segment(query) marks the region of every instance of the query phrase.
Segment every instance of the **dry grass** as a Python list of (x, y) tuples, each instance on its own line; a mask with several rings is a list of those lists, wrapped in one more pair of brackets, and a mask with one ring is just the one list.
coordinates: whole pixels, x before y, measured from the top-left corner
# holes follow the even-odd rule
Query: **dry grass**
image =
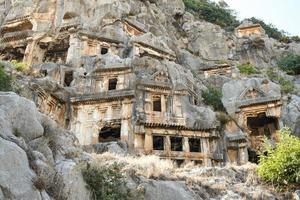
[(176, 166), (172, 161), (168, 160), (162, 160), (158, 157), (153, 155), (149, 156), (134, 157), (134, 156), (121, 157), (117, 155), (109, 153), (105, 153), (99, 155), (93, 154), (93, 160), (90, 164), (94, 166), (112, 165), (113, 163), (117, 163), (123, 166), (122, 171), (127, 173), (134, 174), (138, 176), (143, 176), (147, 178), (157, 178), (161, 179), (165, 178), (170, 177), (176, 168)]

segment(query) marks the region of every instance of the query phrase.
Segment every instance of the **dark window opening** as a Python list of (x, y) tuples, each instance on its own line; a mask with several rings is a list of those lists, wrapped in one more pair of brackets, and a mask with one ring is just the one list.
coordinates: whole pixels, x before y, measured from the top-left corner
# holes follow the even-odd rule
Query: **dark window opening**
[(40, 72), (45, 78), (48, 74), (47, 70), (41, 70)]
[(161, 98), (159, 97), (155, 97), (153, 100), (153, 111), (160, 112), (161, 112), (162, 108), (161, 110)]
[(109, 79), (109, 83), (108, 90), (116, 90), (117, 88), (117, 81), (119, 81), (115, 78), (113, 79)]
[(173, 137), (169, 138), (171, 139), (171, 151), (183, 151), (183, 144), (182, 137)]
[(164, 137), (162, 136), (153, 136), (153, 149), (156, 150), (164, 150)]
[(46, 52), (44, 57), (43, 62), (48, 62), (61, 63), (65, 63), (66, 61), (68, 51), (69, 47), (69, 38), (64, 38), (66, 39), (62, 39), (56, 43), (51, 43), (47, 44), (48, 46), (48, 48)]
[(176, 159), (175, 162), (177, 166), (177, 167), (181, 167), (184, 163), (185, 160), (180, 159), (182, 160)]
[(116, 141), (120, 140), (121, 136), (120, 134), (121, 132), (121, 128), (119, 127), (105, 127), (101, 129), (99, 133), (99, 140), (97, 141), (102, 142), (107, 142)]
[(259, 162), (259, 157), (256, 151), (252, 150), (253, 149), (248, 148), (248, 161), (252, 163), (258, 164)]
[(0, 59), (5, 61), (9, 61), (16, 60), (18, 62), (22, 62), (24, 57), (26, 46), (22, 46), (24, 47), (13, 48), (9, 48), (5, 49), (4, 50), (0, 52)]
[(256, 117), (248, 117), (247, 120), (247, 125), (250, 131), (252, 136), (265, 136), (269, 139), (271, 139), (272, 133), (274, 133), (277, 129), (278, 131), (278, 119), (276, 118), (271, 117), (267, 117), (265, 113), (261, 113)]
[(203, 165), (203, 161), (201, 160), (193, 160), (194, 164), (197, 165)]
[(73, 72), (71, 71), (67, 71), (69, 72), (65, 72), (64, 82), (65, 86), (69, 87), (70, 86), (72, 81), (73, 81)]
[(189, 138), (190, 153), (191, 152), (201, 152), (201, 142), (199, 138), (198, 139), (196, 138)]
[(101, 47), (101, 55), (104, 55), (108, 53), (108, 48), (104, 47)]

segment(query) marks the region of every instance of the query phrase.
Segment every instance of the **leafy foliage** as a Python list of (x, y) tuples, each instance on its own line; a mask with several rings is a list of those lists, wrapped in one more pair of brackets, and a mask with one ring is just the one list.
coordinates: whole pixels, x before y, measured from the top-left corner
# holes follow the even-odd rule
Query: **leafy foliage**
[(259, 72), (256, 67), (249, 63), (243, 63), (245, 64), (241, 64), (237, 66), (240, 72), (240, 73), (248, 75), (254, 74), (258, 74)]
[(222, 2), (218, 4), (209, 0), (184, 0), (185, 5), (187, 9), (188, 10), (193, 12), (200, 18), (212, 23), (219, 25), (224, 28), (231, 31), (239, 24), (239, 22), (236, 18), (236, 17), (233, 13), (233, 12), (223, 0)]
[(217, 87), (209, 86), (208, 89), (202, 92), (202, 98), (204, 99), (204, 103), (208, 105), (211, 105), (215, 110), (220, 111), (225, 111), (225, 109), (221, 100), (222, 96), (222, 92), (221, 89), (215, 88)]
[(2, 66), (0, 62), (0, 91), (11, 91), (12, 89), (12, 76), (8, 75), (5, 71), (3, 66)]
[(294, 90), (294, 86), (292, 82), (288, 80), (287, 80), (283, 77), (281, 76), (271, 68), (267, 70), (267, 74), (268, 78), (272, 81), (280, 84), (281, 86), (281, 88), (282, 92), (287, 93), (289, 93), (293, 91)]
[(290, 74), (300, 74), (300, 55), (294, 54), (289, 54), (281, 58), (278, 64), (280, 68)]
[(296, 137), (291, 135), (291, 131), (287, 128), (283, 128), (280, 132), (279, 141), (274, 149), (269, 143), (265, 142), (264, 147), (267, 153), (260, 153), (260, 160), (258, 168), (258, 175), (264, 180), (271, 183), (280, 188), (284, 188), (290, 184), (300, 185), (300, 139)]
[(121, 166), (115, 163), (108, 166), (89, 166), (82, 170), (83, 177), (93, 194), (93, 199), (98, 200), (117, 200), (121, 199), (123, 200), (130, 199), (131, 195), (130, 191), (126, 186), (125, 178), (121, 172)]
[(17, 60), (12, 60), (11, 62), (15, 67), (15, 68), (17, 71), (24, 72), (29, 70), (29, 66), (25, 63), (16, 61)]

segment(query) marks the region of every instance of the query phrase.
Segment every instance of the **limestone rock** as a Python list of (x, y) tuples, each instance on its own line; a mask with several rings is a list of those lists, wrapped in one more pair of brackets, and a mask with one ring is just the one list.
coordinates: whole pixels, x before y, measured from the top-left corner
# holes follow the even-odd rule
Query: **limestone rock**
[(284, 124), (290, 127), (291, 127), (292, 131), (299, 137), (300, 137), (300, 97), (292, 94), (290, 102), (285, 107), (283, 111), (282, 118)]
[(197, 200), (195, 199), (199, 200), (202, 199), (193, 194), (193, 192), (187, 188), (184, 182), (166, 181), (161, 181), (151, 180), (144, 184), (143, 183), (145, 190), (145, 199), (148, 200)]
[(1, 192), (5, 199), (34, 199), (38, 200), (41, 199), (41, 195), (34, 187), (32, 182), (36, 174), (30, 169), (26, 153), (19, 147), (13, 143), (0, 138), (0, 160), (1, 158), (0, 167), (0, 192), (0, 198), (1, 196)]
[(22, 136), (26, 141), (30, 141), (37, 138), (42, 136), (44, 130), (40, 123), (41, 121), (40, 115), (37, 110), (33, 102), (30, 101), (13, 93), (6, 93), (0, 92), (0, 109), (3, 113), (5, 117), (6, 123), (6, 129), (10, 129), (5, 131), (1, 131), (1, 135), (11, 134), (12, 133), (18, 136)]

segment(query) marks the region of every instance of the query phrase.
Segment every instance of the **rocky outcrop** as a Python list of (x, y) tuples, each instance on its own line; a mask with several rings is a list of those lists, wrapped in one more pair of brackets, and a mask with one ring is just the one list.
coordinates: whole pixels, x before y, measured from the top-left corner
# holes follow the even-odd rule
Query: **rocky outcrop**
[(0, 168), (0, 199), (31, 199), (42, 200), (40, 192), (34, 187), (33, 182), (36, 177), (36, 175), (31, 168), (30, 170), (28, 159), (25, 151), (16, 144), (12, 142), (6, 140), (0, 137), (0, 157), (1, 161)]
[(282, 119), (284, 124), (291, 128), (295, 135), (298, 135), (296, 136), (300, 137), (300, 97), (295, 95), (292, 95), (290, 100), (289, 101), (289, 102), (285, 107), (283, 111), (283, 117)]
[(89, 159), (89, 156), (85, 156), (80, 148), (76, 146), (77, 139), (71, 133), (59, 128), (57, 124), (49, 118), (38, 112), (34, 103), (13, 93), (6, 93), (0, 92), (0, 158), (2, 161), (0, 164), (0, 195), (1, 199), (46, 199), (67, 197), (65, 199), (89, 199), (89, 192), (86, 188), (80, 172), (76, 166), (80, 162)]

